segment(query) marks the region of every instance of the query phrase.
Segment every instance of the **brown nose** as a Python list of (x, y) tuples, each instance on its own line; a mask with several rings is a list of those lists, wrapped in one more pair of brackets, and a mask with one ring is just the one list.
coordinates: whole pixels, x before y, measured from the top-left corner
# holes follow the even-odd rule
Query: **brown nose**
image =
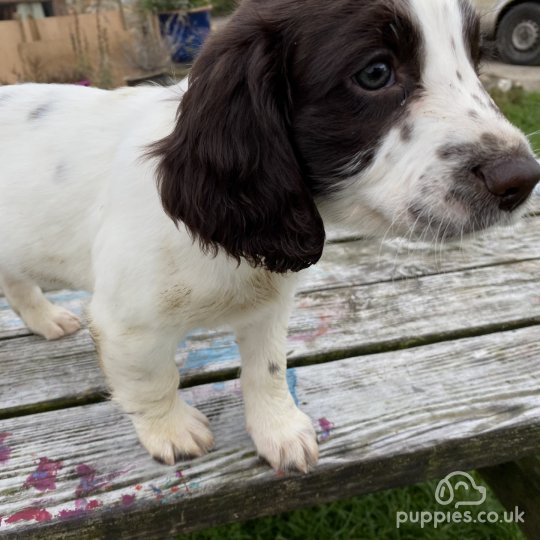
[(497, 161), (483, 166), (477, 167), (473, 170), (474, 174), (483, 181), (489, 192), (498, 197), (500, 201), (499, 206), (501, 210), (510, 212), (516, 209), (520, 205), (525, 202), (540, 179), (540, 165), (534, 158), (511, 158), (501, 161)]

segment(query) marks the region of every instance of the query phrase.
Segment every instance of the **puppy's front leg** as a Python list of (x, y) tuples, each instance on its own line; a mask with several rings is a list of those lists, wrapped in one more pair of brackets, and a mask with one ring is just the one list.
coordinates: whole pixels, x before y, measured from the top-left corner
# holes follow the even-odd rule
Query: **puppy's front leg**
[(273, 309), (271, 313), (266, 312), (250, 323), (236, 330), (242, 361), (241, 385), (243, 391), (247, 429), (251, 436), (260, 456), (265, 458), (275, 470), (298, 470), (305, 473), (318, 462), (318, 448), (315, 431), (308, 416), (298, 409), (290, 393), (286, 378), (286, 344), (288, 309)]
[(107, 378), (113, 398), (132, 419), (141, 443), (155, 459), (170, 465), (182, 457), (193, 457), (205, 454), (213, 445), (213, 439), (206, 416), (183, 401), (178, 393), (179, 373), (173, 358), (179, 337), (173, 332), (153, 327), (150, 321), (147, 327), (140, 324), (130, 325), (115, 320), (106, 306), (99, 305), (93, 300), (90, 311), (90, 330), (96, 344), (101, 364)]

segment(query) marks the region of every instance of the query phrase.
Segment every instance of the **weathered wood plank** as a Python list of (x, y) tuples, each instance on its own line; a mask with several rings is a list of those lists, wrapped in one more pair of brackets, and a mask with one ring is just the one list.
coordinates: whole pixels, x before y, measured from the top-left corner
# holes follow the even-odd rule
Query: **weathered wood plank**
[[(23, 336), (31, 334), (20, 318), (12, 311), (7, 301), (4, 297), (0, 297), (0, 339), (18, 336)], [(76, 291), (54, 291), (46, 295), (51, 301), (70, 310), (79, 316), (83, 316), (83, 308), (85, 303), (89, 297), (87, 293)]]
[[(320, 263), (307, 271), (298, 292), (308, 292), (325, 288), (368, 284), (434, 274), (535, 258), (540, 258), (540, 216), (521, 221), (515, 228), (498, 229), (474, 239), (434, 246), (428, 243), (408, 242), (402, 239), (381, 242), (380, 240), (357, 240), (328, 245)], [(29, 332), (20, 319), (12, 312), (4, 299), (0, 298), (0, 338), (29, 335)], [(82, 310), (81, 304), (89, 297), (83, 293), (62, 291), (47, 295), (55, 302), (80, 314)]]
[[(540, 259), (525, 262), (394, 282), (328, 290), (299, 295), (290, 323), (288, 349), (290, 365), (299, 365), (442, 340), (461, 336), (474, 335), (502, 328), (512, 328), (540, 323), (540, 297), (537, 280), (540, 275)], [(67, 339), (48, 343), (35, 336), (0, 341), (0, 365), (3, 373), (0, 382), (0, 411), (3, 416), (94, 399), (98, 393), (105, 390), (92, 343), (86, 330)], [(234, 377), (239, 365), (238, 351), (232, 333), (205, 333), (200, 331), (187, 338), (179, 347), (176, 358), (186, 383)]]
[(522, 530), (529, 540), (538, 540), (540, 536), (540, 456), (530, 456), (518, 461), (480, 469), (480, 473), (494, 491), (500, 501), (509, 511), (513, 511), (517, 507), (524, 512), (524, 522), (520, 524)]
[(522, 221), (513, 228), (497, 229), (483, 235), (458, 242), (434, 245), (426, 242), (414, 242), (403, 239), (384, 240), (358, 240), (327, 246), (323, 258), (319, 264), (309, 269), (299, 291), (310, 291), (324, 288), (375, 283), (443, 273), (536, 258), (540, 257), (540, 217), (532, 217)]
[(162, 537), (228, 521), (234, 521), (443, 476), (453, 470), (465, 470), (514, 460), (536, 451), (540, 442), (540, 399), (537, 376), (540, 371), (540, 327), (529, 328), (334, 362), (329, 370), (327, 365), (310, 366), (289, 370), (289, 382), (294, 396), (318, 427), (321, 444), (321, 464), (307, 476), (279, 476), (258, 461), (243, 425), (238, 380), (185, 389), (182, 394), (209, 416), (216, 438), (216, 449), (208, 456), (173, 468), (154, 463), (138, 444), (128, 419), (121, 416), (110, 402), (1, 421), (0, 532), (6, 538), (137, 538)]
[(536, 189), (528, 204), (528, 209), (529, 213), (534, 214), (540, 214), (540, 185), (537, 185)]

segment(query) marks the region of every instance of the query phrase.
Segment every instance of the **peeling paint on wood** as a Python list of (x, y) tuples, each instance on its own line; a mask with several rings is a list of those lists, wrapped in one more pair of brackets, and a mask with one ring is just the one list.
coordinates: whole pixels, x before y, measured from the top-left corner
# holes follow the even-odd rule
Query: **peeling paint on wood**
[[(288, 357), (290, 367), (377, 351), (405, 348), (415, 345), (540, 323), (540, 291), (537, 281), (540, 271), (540, 259), (531, 261), (400, 281), (303, 293), (298, 296), (289, 327)], [(55, 342), (47, 342), (35, 335), (0, 341), (0, 364), (3, 368), (0, 383), (0, 415), (37, 411), (48, 405), (55, 407), (103, 399), (106, 388), (97, 360), (94, 347), (86, 329), (75, 335)], [(224, 331), (212, 332), (199, 331), (192, 334), (178, 347), (176, 359), (183, 376), (182, 385), (234, 377), (240, 367), (238, 351), (232, 335)]]
[[(12, 458), (1, 471), (0, 488), (4, 535), (24, 533), (29, 538), (45, 533), (48, 538), (94, 538), (105, 530), (118, 535), (128, 524), (135, 538), (184, 532), (230, 520), (232, 508), (242, 519), (441, 476), (451, 471), (495, 464), (535, 452), (540, 442), (540, 396), (536, 379), (540, 369), (540, 328), (530, 328), (333, 362), (331, 371), (326, 364), (296, 368), (295, 392), (302, 407), (314, 421), (321, 443), (321, 463), (309, 476), (296, 475), (280, 477), (258, 460), (244, 428), (237, 380), (183, 391), (209, 418), (216, 437), (216, 449), (208, 456), (172, 467), (157, 465), (138, 444), (130, 423), (110, 402), (0, 421), (1, 432), (11, 432)], [(35, 455), (46, 456), (50, 461), (63, 463), (44, 505), (42, 492), (23, 488), (28, 475), (35, 467)], [(86, 478), (85, 490), (80, 490), (81, 478)]]

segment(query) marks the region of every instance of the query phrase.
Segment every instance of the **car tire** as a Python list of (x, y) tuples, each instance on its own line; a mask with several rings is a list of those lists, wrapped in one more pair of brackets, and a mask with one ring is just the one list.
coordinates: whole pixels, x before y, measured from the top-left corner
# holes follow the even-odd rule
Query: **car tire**
[(499, 56), (503, 61), (514, 64), (527, 65), (540, 65), (540, 3), (531, 2), (527, 2), (511, 8), (503, 17), (498, 26), (496, 37), (497, 45)]

